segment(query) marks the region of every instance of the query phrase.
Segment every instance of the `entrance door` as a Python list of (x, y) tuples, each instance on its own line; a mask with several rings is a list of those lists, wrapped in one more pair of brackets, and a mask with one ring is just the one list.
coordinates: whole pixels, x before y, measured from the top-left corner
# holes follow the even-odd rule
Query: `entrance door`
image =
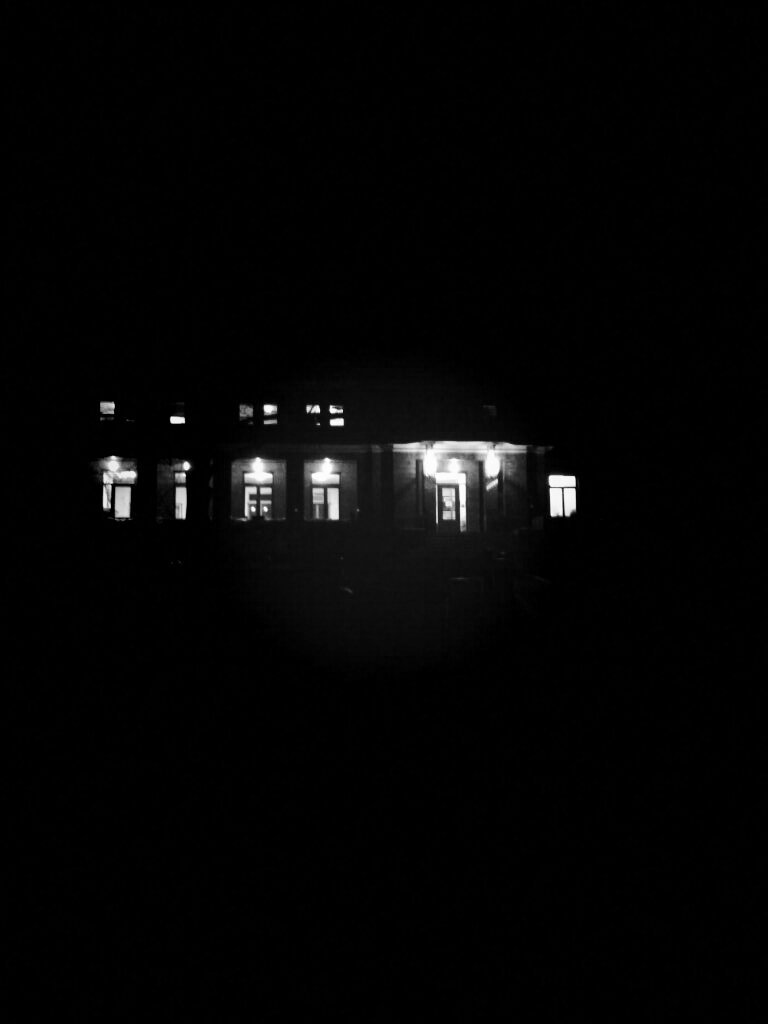
[(439, 484), (438, 489), (438, 531), (446, 533), (460, 533), (459, 487), (457, 484)]

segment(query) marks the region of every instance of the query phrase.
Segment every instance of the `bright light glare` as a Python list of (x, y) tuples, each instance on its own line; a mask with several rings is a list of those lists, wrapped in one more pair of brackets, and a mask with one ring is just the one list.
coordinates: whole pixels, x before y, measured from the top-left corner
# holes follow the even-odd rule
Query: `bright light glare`
[(175, 425), (181, 425), (185, 424), (185, 416), (171, 415), (170, 418), (170, 424)]
[(457, 473), (459, 470), (459, 461), (455, 458), (449, 459), (449, 469), (451, 473)]
[(183, 464), (183, 469), (185, 472), (190, 470), (191, 469), (191, 465), (188, 461), (184, 461)]
[(576, 480), (575, 476), (555, 475), (549, 475), (549, 487), (576, 487)]
[(108, 463), (108, 469), (113, 472), (117, 472), (120, 467), (120, 462), (112, 458)]
[(424, 458), (423, 465), (424, 474), (428, 477), (434, 477), (437, 466), (437, 460), (433, 450), (429, 449), (426, 453)]
[(490, 450), (487, 455), (485, 462), (485, 466), (486, 476), (489, 478), (494, 478), (498, 476), (500, 469), (500, 462), (494, 450)]

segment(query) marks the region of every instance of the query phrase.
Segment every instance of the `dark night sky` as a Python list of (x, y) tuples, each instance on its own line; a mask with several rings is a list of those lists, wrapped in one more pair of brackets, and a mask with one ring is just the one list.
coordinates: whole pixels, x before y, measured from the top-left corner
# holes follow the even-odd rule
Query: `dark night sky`
[[(677, 6), (658, 19), (601, 5), (567, 10), (518, 5), (509, 17), (486, 11), (424, 12), (291, 10), (193, 12), (92, 6), (73, 15), (38, 11), (19, 30), (16, 88), (12, 109), (20, 229), (12, 251), (18, 311), (11, 346), (58, 382), (127, 376), (146, 388), (168, 381), (227, 383), (233, 375), (318, 373), (329, 367), (424, 366), (468, 375), (535, 409), (585, 442), (630, 443), (674, 412), (679, 381), (716, 374), (730, 306), (750, 236), (743, 199), (756, 185), (750, 152), (758, 122), (753, 34), (742, 13), (713, 15), (691, 5)], [(44, 343), (54, 358), (36, 358)]]

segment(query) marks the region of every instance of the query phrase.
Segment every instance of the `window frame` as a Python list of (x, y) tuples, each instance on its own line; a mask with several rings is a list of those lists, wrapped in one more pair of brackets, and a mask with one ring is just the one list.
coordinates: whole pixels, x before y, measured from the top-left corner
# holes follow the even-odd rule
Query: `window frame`
[[(311, 522), (341, 522), (340, 483), (314, 483), (310, 482), (310, 491), (323, 490), (323, 508), (325, 513), (322, 518), (316, 518), (314, 514), (315, 507), (319, 507), (314, 498), (314, 493), (311, 493), (311, 499), (312, 513)], [(336, 519), (330, 518), (328, 514), (329, 507), (328, 496), (328, 491), (335, 491), (337, 495), (337, 499), (336, 506), (338, 514)]]
[[(274, 472), (269, 471), (265, 471), (263, 475), (271, 477), (269, 481), (255, 482), (249, 482), (244, 479), (248, 476), (256, 475), (253, 470), (249, 470), (242, 473), (243, 481), (243, 511), (244, 517), (247, 521), (270, 522), (275, 521), (274, 516), (275, 492)], [(248, 489), (257, 488), (256, 502), (260, 505), (262, 500), (270, 502), (271, 508), (273, 514), (267, 519), (261, 515), (252, 518), (248, 513)], [(270, 494), (262, 497), (261, 490), (267, 487), (270, 489)]]
[[(548, 474), (549, 519), (569, 519), (577, 515), (579, 503), (578, 496), (578, 478), (573, 474)], [(566, 492), (573, 495), (573, 506), (570, 512), (566, 512)], [(558, 498), (560, 512), (553, 511), (553, 500), (556, 495)], [(550, 482), (554, 479), (562, 481), (573, 479), (573, 484), (558, 483), (554, 484)]]

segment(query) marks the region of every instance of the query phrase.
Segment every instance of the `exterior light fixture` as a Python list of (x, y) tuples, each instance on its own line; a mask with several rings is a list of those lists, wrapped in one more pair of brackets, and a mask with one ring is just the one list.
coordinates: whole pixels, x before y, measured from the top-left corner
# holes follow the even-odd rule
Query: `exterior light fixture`
[(116, 472), (120, 469), (120, 464), (118, 460), (111, 458), (108, 463), (108, 469), (112, 472)]
[(423, 462), (423, 467), (424, 475), (429, 478), (434, 478), (437, 467), (437, 462), (435, 454), (432, 448), (428, 448), (425, 454)]
[(455, 458), (449, 459), (449, 468), (450, 472), (455, 474), (459, 472), (459, 461)]
[(183, 464), (183, 469), (185, 472), (190, 470), (191, 469), (191, 465), (188, 461), (184, 461)]
[(256, 483), (265, 483), (271, 481), (271, 474), (264, 471), (262, 461), (260, 457), (258, 457), (253, 460), (252, 465)]
[(493, 449), (490, 449), (487, 454), (485, 462), (485, 473), (488, 478), (494, 478), (498, 476), (500, 471), (500, 462), (498, 457)]

